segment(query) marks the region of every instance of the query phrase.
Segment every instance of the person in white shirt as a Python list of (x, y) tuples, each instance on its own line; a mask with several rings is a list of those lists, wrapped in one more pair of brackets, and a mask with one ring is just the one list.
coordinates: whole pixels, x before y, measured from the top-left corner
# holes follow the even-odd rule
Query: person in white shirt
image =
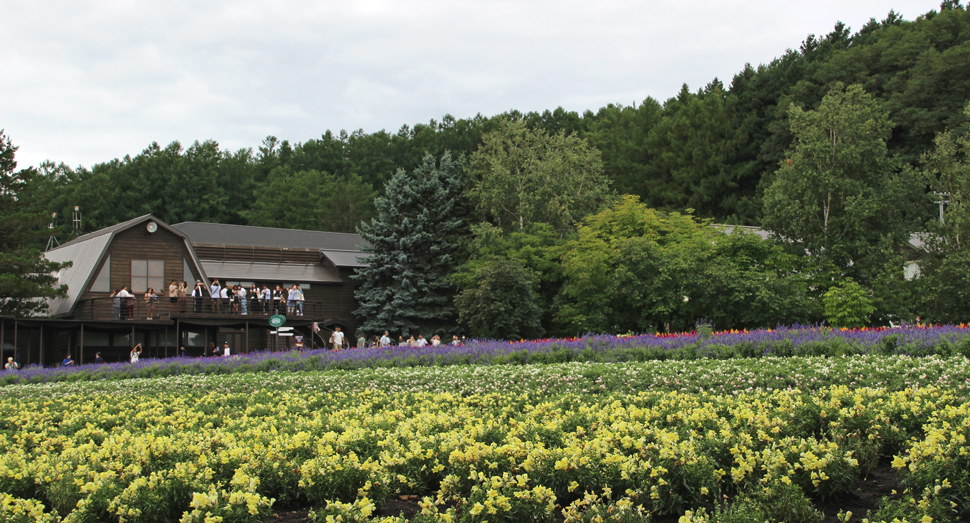
[(132, 319), (134, 312), (134, 306), (135, 304), (134, 295), (127, 290), (127, 286), (123, 286), (121, 290), (115, 296), (121, 299), (120, 303), (124, 312), (121, 319)]
[(231, 354), (231, 349), (227, 340), (224, 344), (222, 352), (222, 356), (225, 357), (229, 357)]
[(380, 339), (380, 347), (388, 347), (391, 345), (391, 341), (389, 337), (389, 332), (385, 330), (383, 335)]
[(240, 284), (237, 288), (237, 295), (239, 302), (241, 310), (241, 315), (248, 315), (248, 306), (247, 291), (245, 287)]
[(422, 347), (427, 346), (428, 343), (426, 339), (423, 338), (423, 335), (419, 335), (417, 341), (416, 339), (415, 346), (418, 347)]
[(330, 338), (332, 345), (334, 350), (339, 350), (343, 347), (344, 335), (341, 331), (341, 327), (336, 327)]
[(7, 362), (4, 368), (7, 370), (12, 370), (14, 371), (19, 370), (19, 365), (15, 362), (13, 357), (8, 357)]
[(272, 292), (265, 283), (262, 288), (261, 295), (261, 314), (271, 314), (272, 308)]
[(194, 309), (196, 314), (201, 313), (203, 309), (203, 305), (204, 297), (208, 295), (208, 293), (204, 285), (201, 281), (197, 281), (195, 288), (191, 292), (191, 296), (194, 302)]

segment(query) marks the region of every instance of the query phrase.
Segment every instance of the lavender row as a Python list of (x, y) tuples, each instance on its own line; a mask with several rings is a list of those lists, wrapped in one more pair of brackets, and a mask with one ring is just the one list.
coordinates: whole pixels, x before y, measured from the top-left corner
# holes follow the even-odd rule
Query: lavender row
[(394, 367), (419, 367), (470, 364), (480, 365), (561, 363), (574, 361), (603, 362), (748, 358), (799, 356), (840, 356), (864, 354), (970, 356), (970, 329), (961, 325), (928, 327), (912, 326), (844, 331), (821, 327), (795, 327), (739, 332), (724, 332), (701, 335), (694, 333), (621, 337), (610, 335), (588, 335), (580, 338), (536, 340), (515, 342), (488, 340), (473, 340), (461, 346), (442, 345), (417, 348), (394, 348), (333, 351), (275, 352), (263, 351), (223, 358), (191, 358), (145, 359), (135, 363), (117, 363), (66, 368), (29, 367), (19, 371), (3, 371), (0, 375), (1, 385), (33, 383), (255, 372), (300, 371)]

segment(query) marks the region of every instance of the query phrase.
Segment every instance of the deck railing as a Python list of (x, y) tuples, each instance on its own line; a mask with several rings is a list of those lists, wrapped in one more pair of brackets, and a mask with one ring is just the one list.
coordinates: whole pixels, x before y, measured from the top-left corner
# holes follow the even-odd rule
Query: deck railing
[(228, 318), (249, 316), (265, 318), (275, 314), (282, 314), (288, 317), (303, 317), (322, 320), (336, 316), (335, 304), (323, 301), (305, 301), (291, 309), (286, 302), (255, 300), (248, 299), (244, 302), (239, 300), (208, 298), (177, 298), (173, 300), (167, 297), (159, 297), (154, 300), (146, 300), (142, 297), (126, 298), (113, 298), (109, 297), (83, 300), (79, 301), (74, 314), (74, 319), (87, 321), (166, 320), (181, 318)]

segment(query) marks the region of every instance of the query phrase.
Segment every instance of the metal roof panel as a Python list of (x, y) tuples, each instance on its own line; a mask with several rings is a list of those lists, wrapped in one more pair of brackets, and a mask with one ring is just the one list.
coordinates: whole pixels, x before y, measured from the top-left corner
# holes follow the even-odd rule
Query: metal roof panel
[(250, 281), (290, 283), (342, 283), (341, 279), (326, 268), (318, 265), (284, 264), (208, 261), (202, 260), (202, 264), (206, 275), (210, 278)]
[(367, 267), (368, 263), (361, 263), (357, 258), (369, 258), (372, 254), (366, 254), (359, 251), (345, 251), (325, 250), (321, 249), (321, 254), (337, 267)]
[(72, 266), (59, 272), (58, 276), (59, 284), (68, 284), (68, 295), (66, 299), (59, 298), (49, 300), (49, 314), (55, 316), (69, 313), (77, 299), (84, 291), (87, 283), (112, 238), (112, 234), (91, 234), (79, 238), (56, 249), (43, 253), (46, 258), (55, 262), (73, 261)]
[(184, 222), (171, 226), (188, 236), (192, 244), (209, 245), (245, 246), (304, 249), (319, 249), (357, 251), (366, 243), (358, 234), (315, 231), (263, 227), (195, 222)]

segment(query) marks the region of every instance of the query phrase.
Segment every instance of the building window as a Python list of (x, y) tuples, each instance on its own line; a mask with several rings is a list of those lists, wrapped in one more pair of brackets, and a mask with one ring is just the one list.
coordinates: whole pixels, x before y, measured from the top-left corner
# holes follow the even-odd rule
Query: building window
[(158, 260), (131, 260), (131, 289), (133, 293), (142, 293), (146, 292), (148, 288), (152, 288), (156, 293), (161, 293), (164, 286), (164, 261)]

